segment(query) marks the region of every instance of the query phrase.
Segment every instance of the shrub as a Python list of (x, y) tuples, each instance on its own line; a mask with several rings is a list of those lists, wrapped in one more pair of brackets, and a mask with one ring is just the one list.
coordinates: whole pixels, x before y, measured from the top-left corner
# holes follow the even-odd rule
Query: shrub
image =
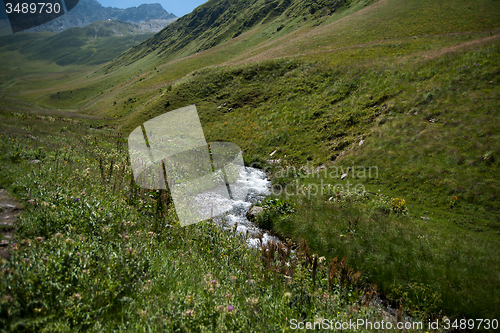
[(406, 201), (403, 199), (397, 198), (393, 198), (391, 201), (392, 211), (396, 213), (397, 214), (405, 215), (409, 212), (408, 211), (406, 204)]

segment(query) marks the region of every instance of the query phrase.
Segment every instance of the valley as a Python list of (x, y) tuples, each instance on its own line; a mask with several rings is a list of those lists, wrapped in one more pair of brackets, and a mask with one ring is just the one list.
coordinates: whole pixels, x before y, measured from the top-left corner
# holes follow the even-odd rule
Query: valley
[[(1, 158), (7, 167), (1, 171), (0, 183), (25, 204), (18, 223), (18, 263), (2, 261), (3, 269), (22, 272), (24, 280), (2, 272), (2, 294), (15, 299), (2, 303), (0, 312), (11, 311), (6, 322), (10, 327), (96, 330), (107, 329), (128, 330), (139, 327), (186, 331), (251, 331), (254, 324), (263, 331), (290, 331), (289, 318), (370, 318), (377, 321), (387, 315), (387, 306), (397, 309), (390, 320), (424, 320), (500, 318), (500, 238), (499, 127), (500, 92), (500, 4), (496, 1), (420, 1), (220, 1), (210, 0), (156, 34), (126, 34), (129, 25), (75, 27), (58, 34), (47, 32), (0, 37), (0, 74)], [(207, 222), (183, 228), (176, 224), (175, 210), (166, 193), (142, 191), (131, 184), (126, 139), (134, 128), (160, 114), (195, 103), (207, 141), (226, 141), (240, 145), (246, 165), (266, 170), (275, 193), (258, 205), (265, 208), (254, 221), (297, 251), (296, 257), (271, 245), (260, 252), (246, 247), (246, 241)], [(43, 305), (55, 303), (39, 292), (31, 304), (22, 298), (34, 296), (26, 281), (41, 281), (60, 280), (53, 293), (67, 302), (70, 310)], [(382, 309), (369, 302), (376, 293), (386, 302)], [(58, 273), (50, 273), (39, 258), (47, 258)], [(376, 167), (376, 176), (353, 172)], [(365, 189), (364, 193), (345, 190), (350, 186)], [(104, 315), (114, 318), (109, 324), (101, 322)], [(56, 313), (64, 318), (48, 324)], [(115, 37), (111, 30), (122, 31), (124, 37)], [(100, 259), (108, 262), (108, 269), (99, 265)], [(96, 313), (95, 317), (82, 310), (86, 307)], [(123, 317), (132, 318), (128, 324), (120, 323)], [(65, 249), (59, 258), (54, 248)], [(16, 284), (15, 293), (4, 288)]]

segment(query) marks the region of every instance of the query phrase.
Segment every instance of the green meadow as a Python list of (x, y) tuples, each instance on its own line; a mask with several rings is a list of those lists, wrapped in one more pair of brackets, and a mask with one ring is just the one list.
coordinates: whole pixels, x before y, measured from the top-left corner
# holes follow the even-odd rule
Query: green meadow
[[(242, 331), (291, 331), (289, 320), (296, 317), (308, 321), (360, 319), (402, 321), (407, 315), (416, 320), (500, 319), (500, 145), (500, 25), (499, 1), (377, 1), (293, 2), (285, 1), (220, 3), (212, 0), (144, 42), (102, 40), (93, 46), (104, 56), (97, 62), (58, 57), (63, 53), (36, 51), (62, 35), (35, 35), (7, 41), (0, 49), (8, 61), (0, 65), (0, 100), (1, 183), (23, 204), (10, 259), (2, 261), (0, 311), (5, 331)], [(146, 120), (190, 104), (196, 104), (207, 142), (226, 141), (240, 145), (246, 165), (267, 170), (274, 194), (259, 205), (265, 210), (256, 216), (255, 223), (279, 237), (286, 246), (270, 245), (261, 250), (249, 248), (243, 235), (218, 227), (211, 221), (180, 228), (168, 191), (143, 191), (132, 183), (126, 140), (130, 132)], [(396, 310), (390, 318), (372, 299)]]

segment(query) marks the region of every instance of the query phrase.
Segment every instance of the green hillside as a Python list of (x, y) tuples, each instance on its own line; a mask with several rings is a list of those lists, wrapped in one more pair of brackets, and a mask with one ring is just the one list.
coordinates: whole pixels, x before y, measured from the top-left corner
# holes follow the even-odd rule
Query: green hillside
[(83, 28), (71, 28), (60, 33), (31, 33), (11, 35), (0, 37), (0, 50), (5, 56), (5, 60), (0, 66), (4, 66), (3, 75), (11, 66), (13, 61), (19, 61), (19, 59), (12, 59), (12, 55), (17, 53), (24, 63), (32, 61), (43, 61), (61, 66), (74, 65), (99, 65), (109, 61), (134, 45), (152, 36), (152, 33), (142, 33), (140, 26), (132, 23), (115, 21), (94, 22)]
[[(0, 75), (0, 110), (7, 121), (2, 131), (26, 133), (37, 126), (36, 119), (71, 112), (90, 119), (69, 130), (76, 137), (89, 136), (77, 149), (94, 163), (89, 168), (102, 176), (104, 167), (98, 165), (100, 146), (87, 128), (105, 126), (111, 130), (102, 147), (121, 147), (106, 159), (106, 168), (114, 171), (112, 159), (126, 165), (123, 140), (139, 123), (185, 105), (196, 104), (207, 141), (231, 141), (243, 148), (245, 163), (269, 170), (276, 192), (263, 206), (267, 209), (255, 219), (259, 225), (296, 244), (305, 239), (309, 245), (300, 248), (330, 259), (346, 257), (349, 266), (360, 271), (363, 283), (375, 286), (383, 298), (401, 311), (422, 319), (499, 318), (500, 301), (500, 169), (500, 2), (492, 0), (469, 2), (456, 0), (302, 1), (210, 1), (107, 63), (80, 58), (81, 67), (68, 65), (71, 59), (47, 51), (53, 44), (88, 52), (90, 46), (110, 57), (109, 36), (94, 40), (90, 31), (78, 31), (79, 38), (46, 34), (41, 39), (24, 35), (1, 44), (0, 52), (7, 60)], [(261, 330), (284, 331), (282, 315), (266, 315), (276, 309), (312, 320), (329, 315), (362, 316), (365, 308), (348, 301), (343, 309), (323, 309), (320, 295), (314, 292), (313, 268), (305, 264), (305, 275), (297, 275), (278, 292), (292, 292), (292, 300), (242, 313), (244, 323), (255, 321)], [(156, 247), (178, 236), (196, 247), (196, 255), (211, 262), (220, 249), (217, 245), (208, 255), (205, 250), (208, 242), (196, 226), (192, 228), (166, 230)], [(184, 315), (191, 307), (179, 301), (182, 296), (153, 278), (153, 291), (172, 292), (180, 322), (169, 317), (172, 330), (185, 326), (192, 314)], [(198, 325), (188, 327), (197, 332), (209, 327), (208, 318), (228, 318), (213, 314), (211, 294), (204, 293), (197, 304)], [(32, 221), (50, 237), (66, 227), (53, 224), (43, 227), (48, 215), (43, 209)], [(180, 273), (196, 290), (204, 280), (189, 275), (189, 267), (203, 275), (194, 259), (190, 260), (188, 269)], [(130, 216), (120, 204), (120, 219), (144, 220), (136, 200)], [(138, 303), (111, 299), (109, 303), (125, 311), (140, 311)], [(144, 319), (155, 328), (159, 308), (152, 314), (134, 314), (134, 323)], [(7, 140), (3, 146), (6, 161), (31, 169), (15, 159)], [(54, 145), (64, 146), (64, 130), (57, 140), (44, 129), (40, 134)], [(37, 232), (26, 219), (22, 228), (23, 236), (35, 237)], [(264, 278), (256, 283), (275, 297), (273, 283)], [(160, 280), (161, 265), (157, 260), (149, 274)], [(157, 206), (148, 205), (150, 217), (164, 204), (152, 194)], [(351, 189), (358, 184), (367, 191), (363, 196), (347, 190), (348, 181)], [(132, 188), (123, 184), (116, 197), (128, 197)], [(175, 225), (174, 207), (170, 206), (165, 221)], [(256, 254), (234, 251), (231, 261)], [(137, 285), (119, 295), (134, 299)], [(89, 230), (75, 229), (71, 237), (88, 235)], [(97, 225), (115, 228), (112, 217)], [(3, 174), (4, 184), (21, 174)], [(228, 331), (237, 327), (234, 321), (224, 322)], [(103, 309), (103, 303), (89, 301), (89, 306)], [(110, 274), (110, 281), (121, 281), (116, 272)], [(263, 265), (269, 269), (268, 257), (262, 253)], [(229, 285), (232, 268), (223, 274)], [(35, 196), (19, 190), (25, 200)], [(375, 168), (374, 175), (359, 171)], [(164, 305), (169, 297), (157, 296)], [(113, 249), (102, 249), (111, 258)], [(262, 274), (250, 269), (243, 274)], [(106, 190), (95, 195), (104, 199)], [(57, 194), (48, 197), (56, 204)], [(255, 262), (241, 262), (254, 268)], [(215, 239), (227, 236), (209, 234)], [(43, 70), (35, 64), (47, 64)], [(44, 122), (41, 128), (54, 126)]]
[(257, 0), (225, 1), (211, 0), (200, 6), (191, 13), (182, 17), (147, 41), (123, 54), (103, 69), (108, 72), (114, 68), (129, 64), (142, 58), (152, 53), (161, 57), (169, 59), (190, 55), (213, 47), (238, 36), (245, 32), (262, 25), (267, 26), (266, 37), (283, 30), (281, 34), (295, 30), (302, 24), (308, 26), (321, 24), (322, 20), (334, 14), (338, 15), (352, 8), (362, 8), (374, 0), (297, 1), (285, 0)]

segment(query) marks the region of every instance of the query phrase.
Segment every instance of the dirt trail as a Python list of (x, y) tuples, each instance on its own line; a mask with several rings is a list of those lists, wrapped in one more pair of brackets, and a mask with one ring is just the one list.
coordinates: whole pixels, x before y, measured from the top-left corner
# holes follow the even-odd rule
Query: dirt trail
[(16, 216), (20, 213), (22, 207), (19, 203), (14, 200), (6, 190), (2, 188), (0, 191), (0, 256), (3, 258), (7, 258), (10, 256), (9, 249), (9, 245), (11, 245), (14, 232), (15, 232), (15, 228), (14, 224), (16, 220)]

